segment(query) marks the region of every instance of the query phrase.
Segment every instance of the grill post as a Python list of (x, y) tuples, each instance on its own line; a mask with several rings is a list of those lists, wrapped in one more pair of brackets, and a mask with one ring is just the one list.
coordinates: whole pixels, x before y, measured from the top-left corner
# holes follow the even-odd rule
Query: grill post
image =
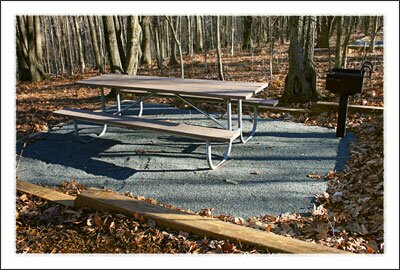
[(344, 137), (345, 135), (346, 127), (346, 123), (348, 107), (348, 99), (349, 95), (346, 93), (342, 92), (341, 94), (340, 92), (339, 103), (338, 113), (337, 124), (336, 137)]

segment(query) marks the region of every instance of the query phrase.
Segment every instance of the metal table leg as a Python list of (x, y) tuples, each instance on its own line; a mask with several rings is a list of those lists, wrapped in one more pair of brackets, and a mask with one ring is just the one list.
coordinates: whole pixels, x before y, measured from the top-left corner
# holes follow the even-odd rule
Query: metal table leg
[(242, 101), (240, 98), (238, 101), (238, 124), (240, 131), (240, 141), (243, 143), (245, 143), (255, 135), (257, 129), (258, 119), (258, 111), (257, 106), (254, 106), (254, 116), (253, 127), (247, 138), (244, 138), (243, 131), (243, 120), (242, 105)]

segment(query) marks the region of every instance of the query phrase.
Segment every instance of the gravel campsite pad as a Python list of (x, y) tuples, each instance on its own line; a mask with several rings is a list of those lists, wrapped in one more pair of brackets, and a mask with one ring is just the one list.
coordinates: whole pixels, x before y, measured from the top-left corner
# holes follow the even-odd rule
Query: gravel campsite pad
[[(107, 134), (103, 137), (85, 144), (78, 141), (73, 135), (73, 124), (68, 124), (51, 132), (43, 134), (38, 140), (25, 146), (17, 173), (20, 180), (47, 185), (57, 185), (64, 181), (76, 180), (80, 183), (92, 187), (107, 188), (120, 192), (130, 192), (136, 195), (154, 198), (161, 202), (196, 211), (206, 208), (213, 208), (215, 213), (244, 217), (291, 212), (307, 212), (313, 209), (314, 196), (326, 191), (326, 181), (323, 177), (330, 171), (341, 171), (348, 157), (347, 149), (349, 144), (354, 138), (350, 133), (343, 139), (335, 137), (335, 130), (316, 126), (309, 126), (282, 120), (260, 119), (257, 136), (245, 144), (234, 143), (230, 161), (216, 170), (208, 170), (205, 155), (205, 142), (141, 130), (130, 130), (113, 127), (109, 127)], [(194, 111), (186, 111), (153, 104), (146, 104), (145, 117), (160, 119), (167, 119), (193, 124), (210, 125), (210, 121)], [(102, 129), (97, 125), (83, 124), (79, 126), (84, 136), (92, 136)], [(216, 144), (212, 148), (217, 160), (223, 154), (224, 146)], [(251, 121), (245, 121), (247, 130), (251, 129)], [(17, 155), (21, 153), (22, 145), (17, 145)]]

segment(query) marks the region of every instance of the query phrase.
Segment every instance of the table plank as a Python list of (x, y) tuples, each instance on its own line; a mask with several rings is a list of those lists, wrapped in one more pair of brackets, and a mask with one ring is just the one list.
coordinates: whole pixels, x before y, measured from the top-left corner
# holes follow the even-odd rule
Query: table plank
[(224, 81), (220, 81), (193, 79), (187, 79), (160, 77), (142, 76), (135, 76), (120, 74), (107, 74), (86, 79), (76, 82), (79, 84), (97, 87), (102, 87), (119, 88), (152, 91), (156, 91), (164, 93), (183, 94), (190, 94), (198, 96), (211, 97), (217, 97), (231, 99), (247, 99), (266, 88), (269, 84), (265, 83), (240, 82)]

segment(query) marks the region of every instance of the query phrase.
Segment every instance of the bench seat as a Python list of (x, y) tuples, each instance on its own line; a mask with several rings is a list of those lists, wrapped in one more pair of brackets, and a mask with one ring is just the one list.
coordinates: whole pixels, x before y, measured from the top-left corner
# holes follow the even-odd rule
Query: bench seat
[(240, 136), (240, 130), (233, 131), (221, 129), (198, 126), (157, 120), (140, 118), (141, 117), (126, 116), (112, 115), (101, 112), (86, 111), (66, 108), (54, 112), (54, 114), (76, 119), (101, 124), (121, 127), (131, 129), (139, 128), (147, 130), (173, 134), (206, 141), (231, 142)]
[[(264, 99), (253, 97), (250, 98), (242, 101), (243, 105), (250, 105), (260, 107), (276, 107), (279, 102), (279, 100), (275, 99)], [(212, 97), (206, 97), (208, 98), (192, 95), (181, 95), (182, 97), (190, 99), (194, 99), (207, 101), (214, 102), (220, 102), (224, 100), (222, 98)], [(141, 90), (123, 89), (118, 90), (122, 93), (126, 93), (138, 95), (145, 95), (149, 93), (146, 91)], [(167, 98), (174, 98), (175, 95), (170, 93), (162, 93), (158, 92), (155, 96)]]

